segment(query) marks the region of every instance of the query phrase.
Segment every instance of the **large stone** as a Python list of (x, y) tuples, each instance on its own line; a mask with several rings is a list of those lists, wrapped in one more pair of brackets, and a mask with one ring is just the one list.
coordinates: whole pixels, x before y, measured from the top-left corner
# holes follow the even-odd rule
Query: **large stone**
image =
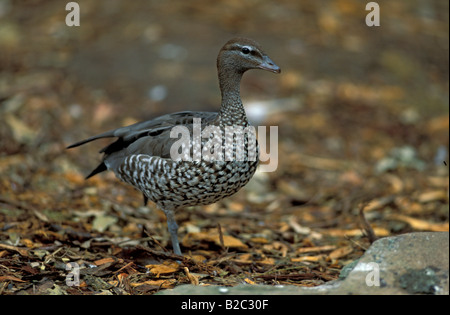
[[(339, 287), (336, 293), (351, 294), (413, 294), (417, 293), (430, 294), (449, 294), (449, 232), (424, 232), (406, 234), (394, 237), (383, 238), (375, 242), (358, 261), (348, 274), (343, 281), (338, 282)], [(379, 273), (379, 283), (373, 280)]]

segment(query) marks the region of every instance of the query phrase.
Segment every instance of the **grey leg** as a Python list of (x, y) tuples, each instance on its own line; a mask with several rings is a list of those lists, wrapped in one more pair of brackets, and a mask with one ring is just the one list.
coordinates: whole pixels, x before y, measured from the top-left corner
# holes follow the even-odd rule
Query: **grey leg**
[(180, 247), (177, 234), (178, 228), (178, 226), (175, 220), (174, 214), (174, 210), (168, 209), (163, 209), (167, 219), (168, 229), (169, 232), (171, 236), (172, 245), (173, 247), (174, 253), (178, 255), (182, 255), (180, 248)]

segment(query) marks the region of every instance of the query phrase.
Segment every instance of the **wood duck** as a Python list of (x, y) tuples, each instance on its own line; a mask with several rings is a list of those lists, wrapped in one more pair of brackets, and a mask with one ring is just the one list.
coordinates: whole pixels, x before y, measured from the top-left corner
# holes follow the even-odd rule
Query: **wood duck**
[[(85, 179), (89, 178), (108, 169), (114, 172), (118, 178), (140, 190), (143, 194), (145, 203), (149, 200), (153, 201), (166, 215), (174, 253), (181, 255), (177, 232), (178, 228), (175, 218), (175, 211), (184, 207), (211, 204), (235, 193), (249, 181), (255, 172), (259, 159), (250, 159), (246, 153), (242, 159), (202, 160), (175, 160), (171, 158), (171, 148), (178, 139), (170, 136), (172, 128), (176, 126), (182, 126), (193, 132), (195, 119), (201, 119), (201, 128), (208, 126), (216, 126), (222, 130), (228, 127), (248, 127), (249, 123), (240, 96), (240, 84), (243, 74), (249, 69), (260, 69), (280, 73), (280, 69), (263, 51), (255, 41), (243, 38), (235, 38), (228, 41), (219, 52), (217, 60), (217, 67), (222, 100), (219, 112), (184, 111), (165, 115), (156, 118), (106, 132), (72, 144), (67, 148), (73, 148), (100, 138), (118, 137), (118, 139), (101, 150), (104, 154), (102, 162)], [(258, 158), (259, 146), (248, 140), (246, 135), (244, 145), (255, 151)], [(189, 150), (195, 154), (192, 142)], [(250, 143), (253, 143), (254, 148), (250, 148)]]

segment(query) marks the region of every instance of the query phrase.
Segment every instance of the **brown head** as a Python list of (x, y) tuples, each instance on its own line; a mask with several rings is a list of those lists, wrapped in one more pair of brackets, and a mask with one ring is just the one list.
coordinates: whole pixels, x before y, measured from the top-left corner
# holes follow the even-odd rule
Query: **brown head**
[(256, 42), (252, 40), (244, 38), (235, 38), (228, 41), (222, 48), (219, 53), (217, 60), (219, 83), (222, 95), (229, 94), (239, 97), (239, 89), (240, 81), (244, 72), (251, 69), (262, 69), (276, 73), (280, 73), (281, 69), (267, 56)]
[(259, 44), (252, 40), (244, 38), (233, 38), (226, 43), (222, 48), (219, 53), (217, 61), (217, 66), (219, 70), (234, 71), (241, 74), (250, 69), (262, 69), (276, 73), (280, 73), (281, 69), (264, 53)]

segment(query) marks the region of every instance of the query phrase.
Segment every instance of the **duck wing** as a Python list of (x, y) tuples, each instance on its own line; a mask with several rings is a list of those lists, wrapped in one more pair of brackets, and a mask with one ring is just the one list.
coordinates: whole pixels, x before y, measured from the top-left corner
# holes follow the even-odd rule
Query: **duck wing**
[(127, 156), (135, 154), (143, 154), (165, 158), (170, 158), (170, 149), (173, 143), (179, 139), (171, 138), (170, 133), (171, 129), (176, 126), (185, 126), (192, 131), (193, 118), (201, 118), (202, 125), (213, 123), (216, 119), (219, 113), (215, 112), (184, 111), (160, 116), (156, 118), (105, 132), (88, 138), (75, 143), (67, 147), (69, 149), (85, 144), (98, 139), (117, 137), (116, 141), (108, 145), (98, 152), (104, 153), (103, 162), (85, 178), (89, 178), (97, 174), (110, 168), (114, 170)]

